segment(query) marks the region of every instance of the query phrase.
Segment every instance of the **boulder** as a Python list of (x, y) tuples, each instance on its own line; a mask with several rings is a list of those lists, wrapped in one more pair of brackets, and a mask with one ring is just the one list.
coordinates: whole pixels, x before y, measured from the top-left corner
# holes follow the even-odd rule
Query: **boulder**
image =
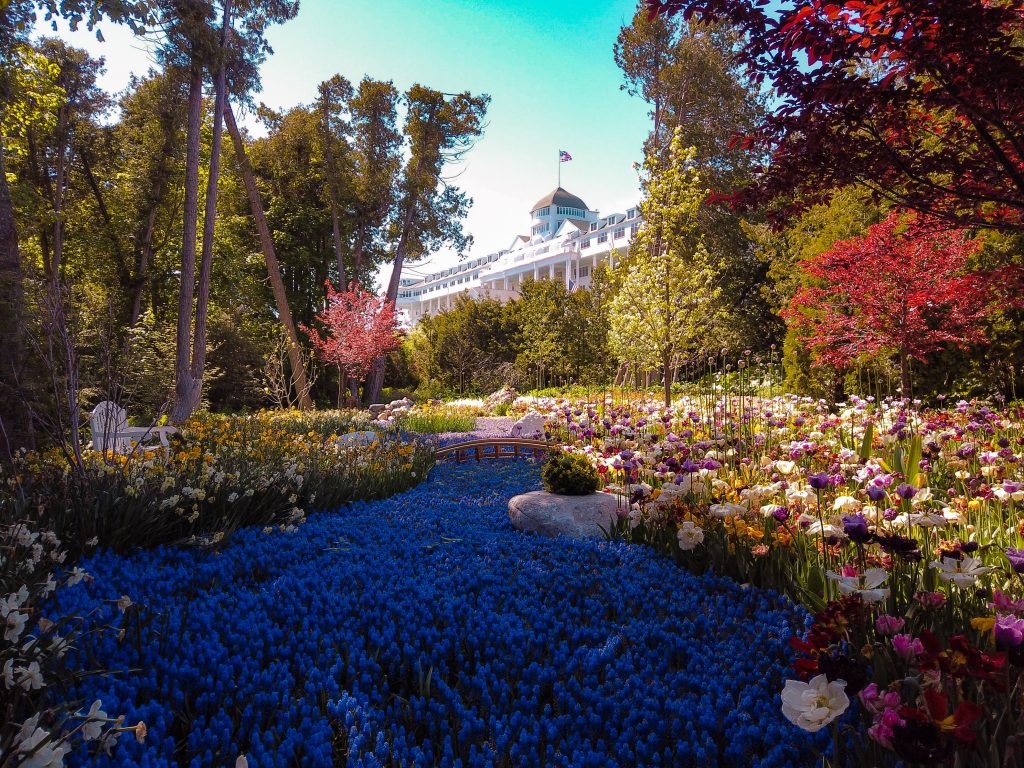
[(616, 525), (618, 518), (616, 497), (610, 494), (596, 493), (579, 496), (559, 495), (541, 491), (535, 491), (513, 497), (509, 502), (509, 518), (516, 529), (550, 537), (562, 535), (572, 538), (604, 539)]
[(377, 404), (373, 404), (368, 407), (369, 412), (373, 418), (377, 418), (389, 407), (385, 404), (379, 403)]
[(542, 437), (545, 429), (545, 420), (542, 414), (535, 412), (529, 412), (513, 424), (510, 433), (511, 437), (534, 438)]
[(391, 401), (388, 405), (388, 409), (394, 410), (402, 408), (407, 409), (411, 408), (414, 404), (412, 400), (407, 397), (402, 399), (398, 400)]

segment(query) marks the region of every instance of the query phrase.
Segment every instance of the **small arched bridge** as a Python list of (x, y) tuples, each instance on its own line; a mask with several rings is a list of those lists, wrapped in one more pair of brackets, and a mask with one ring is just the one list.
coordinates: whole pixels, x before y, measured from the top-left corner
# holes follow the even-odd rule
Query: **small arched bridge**
[(479, 461), (484, 459), (517, 458), (521, 456), (531, 456), (542, 459), (551, 449), (550, 445), (542, 440), (507, 437), (477, 439), (453, 444), (437, 449), (436, 460), (454, 459), (460, 463), (472, 457)]

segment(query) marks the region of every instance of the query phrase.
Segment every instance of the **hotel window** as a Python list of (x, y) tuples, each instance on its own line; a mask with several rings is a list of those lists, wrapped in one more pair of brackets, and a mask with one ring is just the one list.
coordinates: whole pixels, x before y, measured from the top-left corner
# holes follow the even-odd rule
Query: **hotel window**
[(545, 207), (534, 212), (534, 216), (537, 218), (549, 215), (550, 207)]
[(625, 232), (625, 227), (621, 227), (614, 230), (614, 238), (619, 238), (624, 236)]
[(589, 238), (584, 240), (581, 243), (581, 249), (590, 247), (591, 243), (591, 241)]
[(633, 224), (630, 228), (630, 236), (632, 237), (636, 235), (638, 231), (639, 226), (637, 224)]
[(600, 243), (607, 242), (608, 238), (607, 232), (602, 234), (597, 237), (597, 242)]
[(598, 227), (597, 221), (593, 223), (591, 223), (590, 227), (590, 231), (595, 231)]
[(590, 273), (590, 268), (587, 266), (579, 266), (579, 277), (587, 277)]
[(636, 213), (636, 209), (632, 208), (627, 210), (627, 219), (630, 219), (635, 217)]

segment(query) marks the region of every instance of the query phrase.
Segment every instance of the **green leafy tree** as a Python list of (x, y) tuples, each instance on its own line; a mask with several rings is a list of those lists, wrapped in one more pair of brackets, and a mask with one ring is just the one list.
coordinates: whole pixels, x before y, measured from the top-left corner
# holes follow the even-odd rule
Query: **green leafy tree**
[(673, 371), (684, 356), (699, 353), (709, 341), (720, 309), (716, 302), (720, 294), (719, 274), (705, 246), (699, 223), (699, 209), (707, 193), (694, 166), (694, 149), (683, 147), (681, 134), (677, 132), (672, 142), (667, 160), (664, 164), (653, 154), (646, 159), (646, 195), (640, 207), (644, 222), (631, 245), (629, 258), (618, 268), (623, 271), (618, 293), (612, 302), (610, 323), (612, 347), (621, 360), (646, 369), (660, 368), (663, 372), (665, 405), (670, 405)]

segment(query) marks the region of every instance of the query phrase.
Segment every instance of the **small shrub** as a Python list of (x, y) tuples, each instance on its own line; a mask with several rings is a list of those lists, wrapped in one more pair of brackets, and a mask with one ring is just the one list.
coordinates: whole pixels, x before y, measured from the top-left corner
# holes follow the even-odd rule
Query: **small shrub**
[(459, 410), (444, 408), (430, 409), (418, 409), (401, 418), (400, 423), (400, 428), (406, 431), (419, 434), (438, 434), (454, 432), (470, 432), (476, 428), (476, 415)]
[(597, 472), (586, 457), (580, 455), (568, 453), (559, 453), (550, 457), (543, 467), (542, 472), (542, 480), (544, 487), (548, 492), (563, 495), (586, 495), (597, 490), (599, 483), (599, 478)]
[(503, 417), (508, 416), (510, 408), (510, 405), (506, 403), (502, 403), (497, 405), (494, 409), (494, 413), (496, 416)]

